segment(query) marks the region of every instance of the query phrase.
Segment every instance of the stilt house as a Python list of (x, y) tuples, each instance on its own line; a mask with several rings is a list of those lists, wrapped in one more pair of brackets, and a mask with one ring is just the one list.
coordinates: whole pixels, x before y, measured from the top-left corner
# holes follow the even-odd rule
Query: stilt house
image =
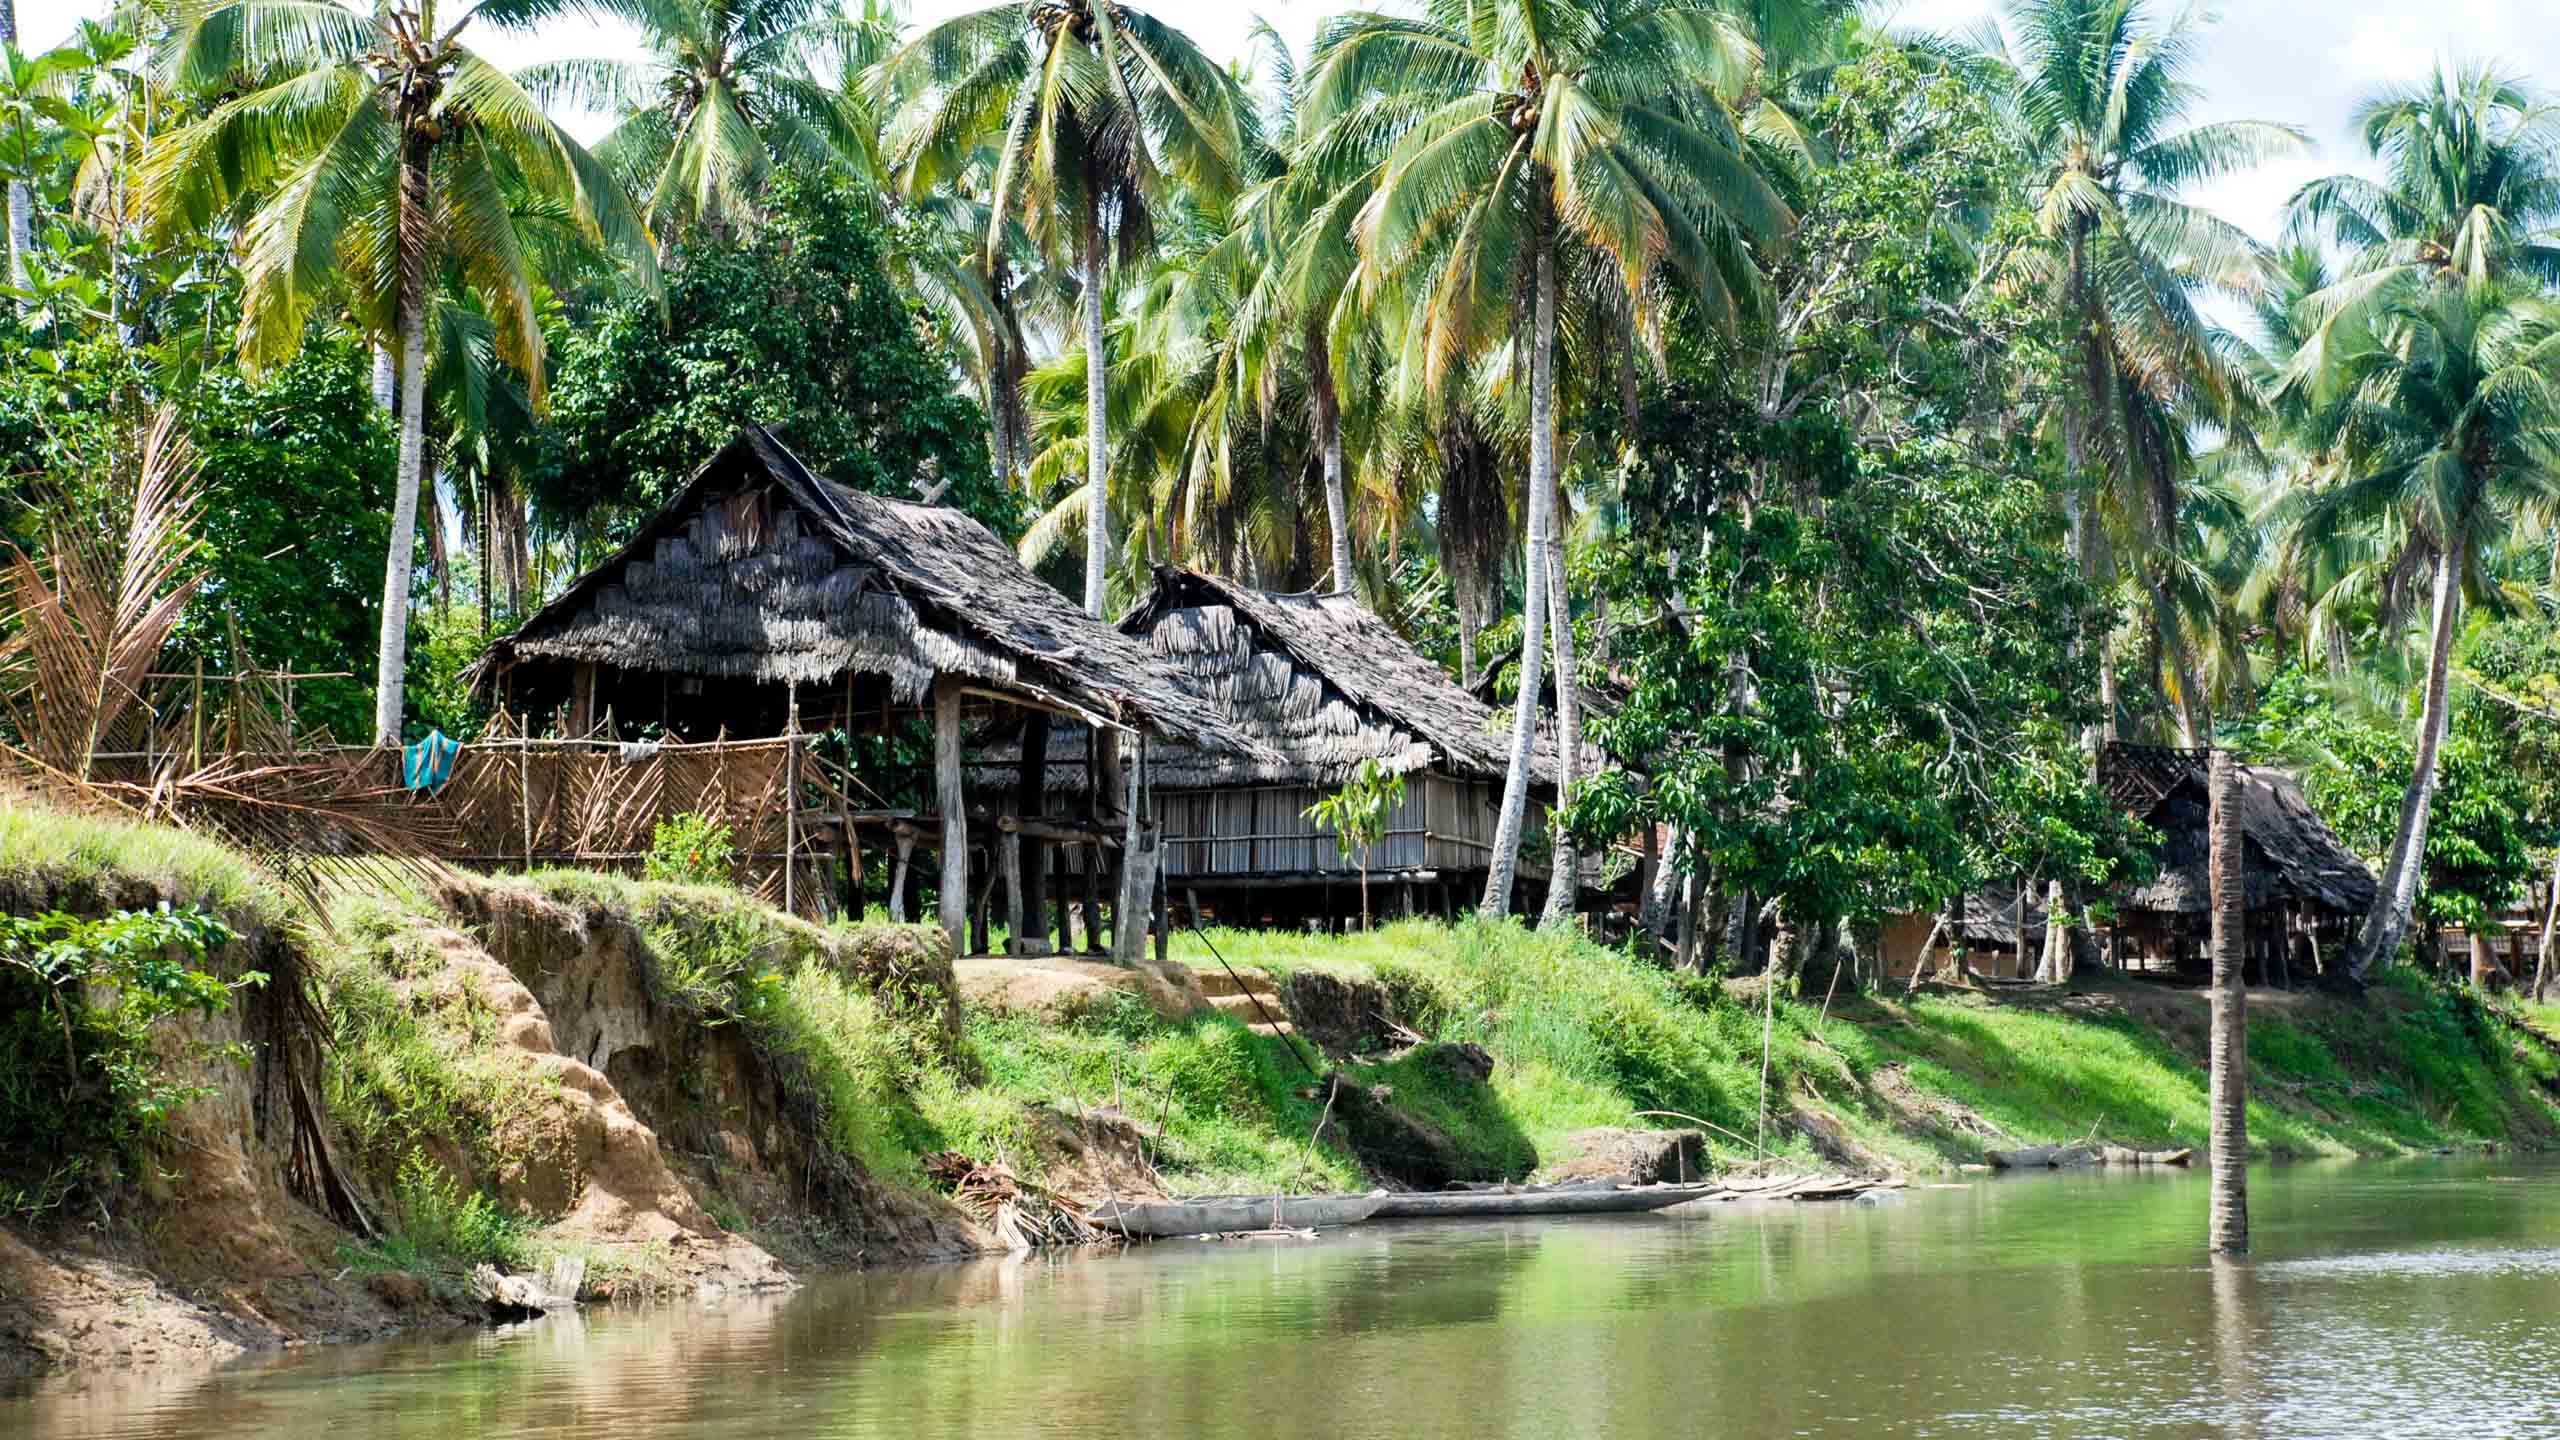
[[(500, 764), (514, 754), (526, 792), (524, 853), (607, 858), (581, 827), (601, 812), (623, 859), (646, 844), (646, 821), (693, 809), (733, 822), (751, 862), (779, 878), (784, 899), (802, 910), (862, 873), (865, 839), (895, 857), (890, 906), (902, 910), (913, 849), (940, 852), (940, 918), (964, 952), (963, 923), (974, 908), (983, 946), (993, 868), (1017, 876), (1023, 845), (1076, 846), (1129, 883), (1116, 911), (1134, 920), (1150, 906), (1152, 873), (1123, 861), (1132, 794), (1091, 797), (1068, 818), (965, 786), (967, 753), (991, 733), (1014, 737), (1057, 716), (1137, 758), (1151, 738), (1249, 765), (1274, 758), (1224, 720), (1143, 644), (1093, 619), (1020, 565), (1010, 549), (968, 515), (856, 492), (813, 475), (767, 431), (749, 428), (713, 457), (631, 541), (490, 649), (474, 680), (514, 717), (556, 717), (560, 741), (519, 737), (475, 748)], [(932, 784), (919, 805), (887, 803), (892, 785), (812, 743), (820, 733), (892, 734), (922, 715), (931, 718)], [(706, 763), (753, 771), (753, 783), (697, 784)], [(1002, 893), (1016, 910), (1032, 899), (1018, 881)]]
[[(2289, 984), (2315, 977), (2337, 957), (2373, 901), (2377, 885), (2371, 871), (2316, 814), (2293, 776), (2271, 766), (2240, 765), (2247, 927), (2246, 964), (2253, 983)], [(2102, 962), (2119, 969), (2194, 977), (2206, 972), (2211, 928), (2209, 751), (2118, 744), (2109, 745), (2100, 758), (2099, 783), (2115, 802), (2156, 831), (2154, 879), (2107, 897), (2115, 918), (2097, 934)], [(2046, 930), (2045, 886), (2030, 877), (2025, 885), (1995, 886), (1968, 896), (1945, 917), (1904, 916), (1886, 929), (1883, 948), (1888, 971), (1908, 974), (1929, 936), (1961, 935), (1977, 970), (1996, 975), (2032, 973)]]
[[(1306, 811), (1369, 759), (1404, 777), (1404, 793), (1366, 864), (1374, 901), (1388, 914), (1461, 909), (1481, 898), (1507, 773), (1511, 717), (1476, 698), (1349, 594), (1264, 592), (1190, 569), (1159, 566), (1151, 591), (1118, 626), (1168, 665), (1262, 753), (1181, 743), (1150, 747), (1147, 764), (1167, 889), (1189, 912), (1233, 924), (1323, 922), (1357, 914), (1361, 868)], [(1542, 741), (1532, 760), (1536, 782), (1521, 870), (1521, 903), (1533, 903), (1543, 892), (1546, 815), (1557, 775), (1552, 749)], [(1051, 767), (1049, 784), (1081, 786), (1072, 768)]]

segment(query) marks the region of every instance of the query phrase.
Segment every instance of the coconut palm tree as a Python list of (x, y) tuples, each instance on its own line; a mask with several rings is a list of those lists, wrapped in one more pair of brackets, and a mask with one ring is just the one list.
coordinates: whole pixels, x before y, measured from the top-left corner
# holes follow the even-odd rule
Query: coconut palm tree
[(2341, 318), (2399, 285), (2420, 281), (2482, 285), (2520, 274), (2548, 282), (2560, 279), (2560, 242), (2551, 231), (2560, 221), (2560, 110), (2518, 82), (2485, 69), (2447, 67), (2421, 86), (2382, 90), (2359, 105), (2354, 122), (2384, 178), (2336, 175), (2307, 183), (2291, 200), (2289, 227), (2298, 237), (2324, 239), (2348, 258), (2341, 273), (2307, 299), (2303, 307), (2315, 322), (2302, 337), (2306, 366), (2319, 363), (2318, 346)]
[(158, 140), (142, 162), (142, 208), (162, 230), (236, 225), (245, 285), (238, 343), (251, 365), (274, 363), (296, 350), (315, 306), (337, 297), (397, 341), (401, 435), (376, 687), (375, 743), (400, 740), (412, 565), (426, 446), (427, 335), (436, 288), (447, 278), (469, 289), (493, 326), (495, 348), (541, 400), (543, 345), (527, 239), (518, 229), (518, 197), (534, 197), (569, 220), (592, 246), (625, 256), (650, 285), (656, 278), (647, 227), (603, 166), (550, 120), (523, 86), (460, 42), (471, 18), (506, 18), (502, 4), (484, 4), (445, 25), (436, 0), (387, 0), (369, 12), (307, 0), (238, 0), (186, 20), (167, 42), (160, 62), (170, 82), (193, 93), (228, 94), (203, 118)]
[(1507, 910), (1526, 813), (1544, 647), (1557, 476), (1557, 347), (1561, 273), (1583, 255), (1611, 275), (1640, 315), (1657, 316), (1667, 272), (1710, 321), (1741, 312), (1757, 284), (1749, 242), (1785, 229), (1788, 211), (1760, 174), (1723, 98), (1751, 69), (1753, 46), (1722, 6), (1674, 0), (1431, 0), (1420, 17), (1355, 12), (1322, 44), (1307, 105), (1318, 127), (1355, 115), (1395, 136), (1357, 229), (1366, 285), (1399, 287), (1407, 298), (1402, 348), (1422, 382), (1436, 386), (1470, 360), (1507, 346), (1528, 383), (1529, 527), (1522, 668), (1509, 771), (1483, 907), (1494, 915)]
[(842, 94), (820, 82), (815, 64), (847, 51), (856, 59), (886, 46), (881, 11), (839, 17), (824, 0), (576, 0), (577, 8), (617, 18), (635, 31), (648, 55), (645, 60), (570, 59), (533, 67), (522, 76), (528, 90), (543, 101), (624, 116), (595, 151), (641, 200), (647, 222), (665, 244), (691, 224), (730, 231), (751, 222), (763, 187), (776, 165), (864, 162), (870, 142)]
[(2384, 290), (2353, 331), (2331, 333), (2320, 369), (2292, 381), (2309, 404), (2309, 433), (2344, 456), (2346, 478), (2306, 499), (2299, 528), (2304, 543), (2318, 546), (2347, 531), (2377, 530), (2397, 540), (2393, 572), (2427, 575), (2431, 614), (2414, 744), (2415, 762), (2377, 897), (2347, 956), (2347, 972), (2359, 981), (2400, 945), (2410, 920), (2447, 716), (2449, 670), (2466, 589), (2488, 584), (2482, 564), (2522, 513), (2560, 502), (2560, 309), (2537, 287), (2493, 281), (2482, 285), (2397, 287)]
[(874, 71), (875, 93), (904, 97), (889, 151), (909, 194), (925, 194), (952, 176), (981, 144), (993, 143), (999, 156), (990, 187), (989, 251), (1003, 245), (1002, 222), (1017, 219), (1046, 256), (1071, 249), (1081, 272), (1080, 323), (1086, 368), (1086, 611), (1102, 615), (1109, 555), (1105, 287), (1114, 253), (1124, 261), (1147, 253), (1158, 212), (1176, 201), (1175, 186), (1212, 201), (1234, 189), (1245, 153), (1245, 105), (1239, 85), (1178, 30), (1119, 0), (1010, 0), (934, 25)]
[[(2240, 229), (2177, 197), (2182, 188), (2245, 168), (2304, 143), (2295, 128), (2249, 120), (2175, 129), (2195, 91), (2185, 76), (2198, 40), (2193, 16), (2154, 28), (2143, 0), (2009, 0), (1989, 50), (2008, 75), (2006, 104), (2036, 172), (2031, 202), (2055, 254), (2035, 267), (2070, 345), (2070, 400), (2059, 419), (2073, 487), (2063, 498), (2073, 552), (2093, 584), (2101, 567), (2098, 524), (2110, 513), (2133, 551), (2157, 551), (2171, 540), (2177, 522), (2177, 437), (2197, 413), (2215, 417), (2230, 410), (2234, 389), (2191, 291), (2198, 284), (2247, 293), (2259, 283), (2259, 249)], [(2157, 583), (2144, 586), (2156, 626), (2171, 608)], [(2180, 710), (2192, 743), (2200, 722), (2191, 704)]]

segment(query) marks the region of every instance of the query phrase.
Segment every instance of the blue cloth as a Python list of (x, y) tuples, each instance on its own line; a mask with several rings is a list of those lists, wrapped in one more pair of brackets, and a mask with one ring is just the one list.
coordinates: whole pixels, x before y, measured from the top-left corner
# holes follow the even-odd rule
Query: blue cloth
[(403, 783), (408, 789), (432, 792), (447, 783), (462, 743), (443, 735), (440, 730), (434, 730), (421, 740), (405, 748), (403, 760)]

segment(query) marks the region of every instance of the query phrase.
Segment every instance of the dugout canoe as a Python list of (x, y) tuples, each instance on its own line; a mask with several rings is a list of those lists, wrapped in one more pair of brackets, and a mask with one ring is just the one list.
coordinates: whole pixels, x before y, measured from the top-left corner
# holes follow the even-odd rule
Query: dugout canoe
[(1320, 1196), (1215, 1196), (1151, 1202), (1106, 1202), (1089, 1213), (1092, 1224), (1135, 1238), (1163, 1238), (1285, 1230), (1323, 1230), (1357, 1224), (1370, 1218), (1390, 1197), (1383, 1191), (1362, 1195)]
[(1710, 1196), (1718, 1187), (1702, 1184), (1608, 1185), (1536, 1187), (1403, 1193), (1391, 1195), (1371, 1214), (1372, 1219), (1469, 1218), (1545, 1216), (1650, 1212)]

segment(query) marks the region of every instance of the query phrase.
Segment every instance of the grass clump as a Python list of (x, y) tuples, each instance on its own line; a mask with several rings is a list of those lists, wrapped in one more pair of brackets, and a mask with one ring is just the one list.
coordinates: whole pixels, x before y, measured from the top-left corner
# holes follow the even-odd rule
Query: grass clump
[(51, 892), (84, 888), (96, 891), (148, 888), (178, 903), (214, 911), (236, 929), (280, 928), (293, 923), (298, 910), (284, 890), (245, 857), (215, 842), (166, 826), (113, 818), (70, 814), (14, 802), (0, 795), (0, 890)]
[(401, 1160), (392, 1183), (382, 1232), (372, 1243), (343, 1245), (340, 1250), (349, 1267), (365, 1272), (401, 1271), (417, 1277), (440, 1295), (455, 1296), (474, 1265), (486, 1263), (505, 1271), (521, 1271), (539, 1264), (533, 1223), (483, 1192), (467, 1191), (421, 1149), (413, 1149)]
[(355, 1147), (358, 1162), (377, 1176), (401, 1174), (422, 1138), (435, 1137), (457, 1146), (479, 1174), (532, 1163), (535, 1157), (509, 1151), (504, 1121), (538, 1101), (545, 1082), (516, 1062), (500, 1038), (501, 1017), (487, 996), (470, 984), (449, 982), (432, 936), (433, 917), (402, 901), (358, 897), (342, 903), (335, 920), (337, 942), (315, 959), (315, 978), (326, 998), (331, 1042), (325, 1047), (321, 1098)]
[(985, 1076), (979, 1088), (930, 1088), (920, 1096), (930, 1123), (953, 1147), (983, 1158), (1000, 1158), (1038, 1179), (1042, 1163), (1030, 1113), (1037, 1106), (1115, 1104), (1149, 1134), (1146, 1157), (1174, 1190), (1190, 1193), (1363, 1188), (1367, 1181), (1354, 1160), (1337, 1148), (1312, 1144), (1320, 1107), (1304, 1092), (1312, 1084), (1275, 1042), (1220, 1014), (1175, 1021), (1160, 1018), (1136, 996), (1125, 995), (1065, 1023), (1031, 1016), (970, 1013), (966, 1045)]

